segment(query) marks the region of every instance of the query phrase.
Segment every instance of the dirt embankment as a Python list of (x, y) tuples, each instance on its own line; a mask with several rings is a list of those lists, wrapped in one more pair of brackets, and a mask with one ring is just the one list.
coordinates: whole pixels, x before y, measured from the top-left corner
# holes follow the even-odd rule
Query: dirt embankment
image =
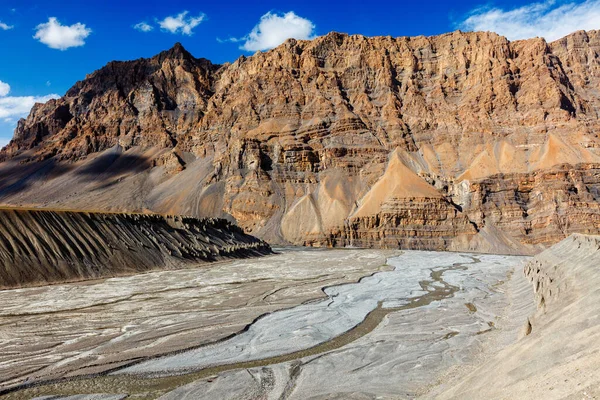
[(155, 269), (168, 269), (181, 268), (195, 263), (268, 254), (272, 251), (267, 243), (246, 234), (238, 227), (222, 219), (199, 219), (188, 217), (151, 214), (129, 214), (13, 209), (0, 209), (0, 289), (98, 278), (137, 273)]
[(528, 320), (522, 332), (523, 337), (513, 344), (494, 355), (448, 390), (434, 392), (432, 397), (457, 399), (464, 398), (577, 399), (590, 399), (600, 397), (600, 322), (599, 314), (600, 294), (600, 236), (575, 234), (537, 255), (524, 268), (524, 273), (532, 284), (535, 295), (537, 310)]

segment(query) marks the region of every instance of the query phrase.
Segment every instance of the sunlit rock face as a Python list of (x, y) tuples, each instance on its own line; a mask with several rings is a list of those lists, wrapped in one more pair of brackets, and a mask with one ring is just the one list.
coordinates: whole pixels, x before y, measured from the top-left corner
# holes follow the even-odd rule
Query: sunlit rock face
[[(246, 231), (271, 241), (319, 245), (344, 245), (444, 249), (495, 249), (522, 254), (553, 243), (573, 232), (598, 232), (600, 184), (598, 100), (600, 31), (577, 32), (550, 44), (539, 38), (512, 42), (493, 33), (456, 32), (433, 37), (367, 37), (334, 33), (308, 41), (290, 40), (272, 50), (220, 66), (192, 56), (180, 44), (150, 59), (111, 63), (79, 82), (62, 98), (35, 106), (28, 118), (20, 122), (12, 142), (0, 155), (0, 171), (8, 178), (0, 184), (1, 202), (75, 207), (90, 203), (101, 209), (149, 210), (204, 216), (224, 216), (238, 222)], [(114, 155), (110, 161), (81, 173), (106, 152)]]

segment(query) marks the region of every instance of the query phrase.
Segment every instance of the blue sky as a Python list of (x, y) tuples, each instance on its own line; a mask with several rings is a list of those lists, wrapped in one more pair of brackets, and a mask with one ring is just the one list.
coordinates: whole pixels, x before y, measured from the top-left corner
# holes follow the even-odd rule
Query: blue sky
[(112, 60), (125, 60), (152, 56), (180, 41), (195, 57), (205, 57), (216, 63), (233, 61), (242, 54), (249, 55), (258, 50), (267, 50), (289, 37), (310, 38), (334, 31), (370, 36), (381, 35), (406, 36), (439, 34), (455, 30), (491, 30), (507, 36), (511, 40), (539, 36), (552, 40), (579, 29), (600, 29), (600, 0), (574, 1), (551, 0), (538, 2), (510, 0), (503, 1), (469, 0), (458, 2), (439, 1), (417, 2), (413, 1), (375, 2), (350, 0), (342, 1), (307, 0), (298, 2), (230, 0), (226, 3), (183, 0), (55, 0), (0, 0), (0, 50), (4, 57), (0, 65), (0, 145), (4, 145), (11, 137), (18, 118), (26, 116), (32, 104), (64, 93), (78, 80)]

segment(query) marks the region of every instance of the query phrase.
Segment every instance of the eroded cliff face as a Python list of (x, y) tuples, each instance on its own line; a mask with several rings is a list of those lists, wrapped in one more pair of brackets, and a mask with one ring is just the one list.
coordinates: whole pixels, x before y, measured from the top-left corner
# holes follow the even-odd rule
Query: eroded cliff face
[(468, 249), (493, 248), (500, 242), (517, 252), (526, 252), (556, 242), (572, 232), (598, 232), (600, 176), (599, 131), (600, 31), (580, 32), (549, 44), (540, 38), (513, 42), (495, 34), (455, 32), (433, 37), (370, 38), (333, 33), (310, 41), (289, 40), (278, 48), (221, 66), (193, 57), (179, 45), (151, 59), (110, 64), (75, 85), (64, 97), (35, 107), (27, 119), (20, 122), (13, 141), (1, 154), (0, 171), (7, 177), (0, 185), (0, 200), (6, 203), (79, 207), (87, 203), (102, 209), (151, 210), (200, 216), (222, 216), (233, 219), (247, 231), (271, 241), (299, 244)]
[(173, 269), (221, 259), (263, 255), (271, 252), (269, 245), (264, 242), (244, 233), (241, 229), (225, 220), (213, 219), (199, 220), (191, 217), (167, 216), (152, 214), (123, 214), (15, 209), (0, 209), (0, 289), (115, 276), (142, 272), (158, 269)]

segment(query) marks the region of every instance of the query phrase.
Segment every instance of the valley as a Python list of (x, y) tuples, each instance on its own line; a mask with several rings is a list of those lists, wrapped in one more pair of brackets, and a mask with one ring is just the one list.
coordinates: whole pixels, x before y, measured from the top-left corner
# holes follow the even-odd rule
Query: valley
[[(107, 393), (146, 398), (216, 398), (237, 398), (235, 392), (252, 399), (260, 396), (292, 398), (345, 395), (355, 398), (395, 397), (394, 393), (419, 394), (446, 369), (459, 364), (474, 362), (493, 337), (504, 337), (507, 342), (515, 342), (534, 302), (512, 305), (508, 293), (529, 288), (524, 277), (514, 272), (521, 269), (527, 257), (413, 251), (399, 252), (375, 250), (285, 250), (276, 255), (251, 261), (233, 261), (192, 272), (197, 276), (190, 282), (191, 271), (167, 271), (114, 279), (72, 288), (80, 293), (77, 301), (57, 302), (50, 318), (56, 323), (49, 343), (34, 343), (35, 331), (27, 346), (3, 348), (6, 355), (31, 350), (31, 357), (20, 357), (19, 361), (5, 357), (2, 364), (19, 373), (12, 380), (13, 384), (30, 375), (42, 383), (5, 396), (62, 395)], [(20, 336), (31, 329), (26, 326), (48, 320), (48, 314), (35, 309), (48, 307), (41, 299), (72, 287), (53, 286), (27, 294), (30, 289), (21, 289), (13, 301), (21, 312), (2, 317), (9, 328), (18, 319)], [(5, 301), (18, 293), (9, 291), (0, 293)], [(119, 327), (124, 321), (118, 316), (126, 311), (128, 325)], [(163, 284), (158, 292), (152, 290), (153, 281)], [(59, 379), (56, 383), (42, 384), (48, 378)], [(62, 341), (73, 334), (79, 339)], [(145, 310), (162, 310), (150, 315)]]

